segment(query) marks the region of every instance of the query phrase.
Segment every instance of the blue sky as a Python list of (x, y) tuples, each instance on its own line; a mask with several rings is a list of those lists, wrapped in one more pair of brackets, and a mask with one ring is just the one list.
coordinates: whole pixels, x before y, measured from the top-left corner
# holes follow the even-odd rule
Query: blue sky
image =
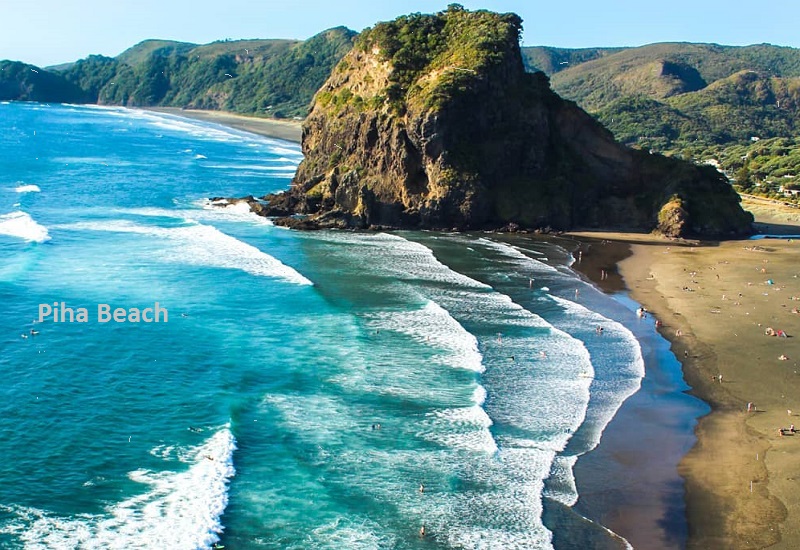
[[(327, 28), (342, 25), (358, 31), (377, 22), (412, 12), (432, 13), (444, 9), (448, 3), (423, 0), (373, 0), (368, 2), (351, 0), (232, 0), (225, 2), (216, 0), (2, 0), (3, 29), (0, 33), (0, 59), (17, 59), (41, 66), (76, 60), (91, 54), (115, 55), (147, 37), (202, 43), (228, 38), (307, 38)], [(796, 25), (800, 18), (800, 1), (788, 0), (767, 3), (724, 0), (613, 1), (575, 0), (568, 2), (529, 0), (487, 0), (480, 2), (461, 1), (466, 8), (518, 13), (524, 20), (524, 44), (565, 47), (632, 46), (668, 41), (712, 42), (721, 44), (742, 45), (767, 42), (778, 45), (800, 47), (800, 36)]]

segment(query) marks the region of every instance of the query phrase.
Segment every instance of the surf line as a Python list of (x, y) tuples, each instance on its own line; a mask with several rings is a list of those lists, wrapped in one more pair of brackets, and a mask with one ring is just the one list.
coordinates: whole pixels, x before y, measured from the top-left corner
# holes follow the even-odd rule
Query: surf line
[[(153, 306), (140, 309), (136, 307), (126, 308), (119, 307), (112, 309), (111, 305), (103, 303), (98, 303), (95, 309), (97, 313), (96, 318), (96, 323), (123, 323), (127, 322), (132, 323), (168, 323), (168, 310), (160, 305), (157, 301)], [(53, 302), (53, 304), (38, 304), (38, 323), (49, 320), (56, 323), (90, 323), (89, 309), (84, 307), (71, 308), (67, 306), (65, 302)]]

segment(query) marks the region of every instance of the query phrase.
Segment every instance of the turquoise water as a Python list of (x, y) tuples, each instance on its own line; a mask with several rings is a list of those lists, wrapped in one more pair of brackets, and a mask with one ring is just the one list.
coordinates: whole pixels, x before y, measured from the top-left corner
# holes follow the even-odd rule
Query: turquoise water
[[(216, 542), (234, 548), (551, 548), (553, 535), (541, 518), (545, 500), (573, 506), (579, 497), (571, 470), (578, 456), (594, 448), (621, 403), (639, 388), (645, 367), (636, 337), (615, 317), (615, 302), (594, 291), (570, 270), (571, 256), (555, 244), (534, 240), (501, 241), (495, 236), (429, 233), (290, 232), (237, 208), (210, 209), (205, 197), (267, 193), (286, 188), (301, 157), (299, 146), (177, 117), (125, 109), (0, 103), (0, 340), (2, 464), (0, 468), (0, 548), (211, 548)], [(169, 316), (159, 323), (98, 322), (97, 304), (143, 310), (157, 303)], [(88, 323), (38, 320), (40, 304), (87, 309)]]

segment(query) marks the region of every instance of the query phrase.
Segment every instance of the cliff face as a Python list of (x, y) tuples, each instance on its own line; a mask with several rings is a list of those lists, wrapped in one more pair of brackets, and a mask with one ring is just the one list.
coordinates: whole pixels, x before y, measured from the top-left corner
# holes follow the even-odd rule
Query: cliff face
[(557, 229), (581, 227), (647, 229), (660, 228), (669, 235), (730, 236), (749, 232), (752, 217), (740, 208), (736, 194), (716, 170), (625, 148), (614, 141), (612, 135), (581, 109), (551, 92), (546, 75), (525, 73), (519, 47), (520, 20), (517, 15), (471, 12), (453, 6), (440, 14), (407, 16), (363, 32), (352, 51), (346, 55), (317, 94), (303, 129), (304, 158), (288, 193), (270, 198), (271, 210), (304, 213), (318, 226), (347, 227), (389, 226), (393, 227), (472, 228), (499, 227), (512, 223), (531, 228), (550, 226)]

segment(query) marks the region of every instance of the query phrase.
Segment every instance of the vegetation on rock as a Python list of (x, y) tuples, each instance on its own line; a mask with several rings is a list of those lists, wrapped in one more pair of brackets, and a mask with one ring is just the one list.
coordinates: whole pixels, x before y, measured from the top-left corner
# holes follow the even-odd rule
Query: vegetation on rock
[[(500, 227), (510, 223), (525, 227), (615, 227), (654, 229), (662, 206), (676, 195), (686, 211), (678, 234), (731, 235), (749, 231), (750, 217), (741, 210), (736, 193), (715, 169), (626, 149), (614, 141), (610, 133), (578, 107), (554, 94), (544, 73), (526, 73), (519, 45), (521, 22), (517, 15), (468, 10), (453, 4), (447, 10), (433, 15), (414, 14), (365, 30), (316, 95), (312, 110), (304, 125), (304, 161), (300, 164), (290, 195), (295, 202), (291, 210), (311, 214), (320, 225), (343, 227), (385, 226), (402, 227)], [(669, 65), (668, 72), (690, 74)]]

